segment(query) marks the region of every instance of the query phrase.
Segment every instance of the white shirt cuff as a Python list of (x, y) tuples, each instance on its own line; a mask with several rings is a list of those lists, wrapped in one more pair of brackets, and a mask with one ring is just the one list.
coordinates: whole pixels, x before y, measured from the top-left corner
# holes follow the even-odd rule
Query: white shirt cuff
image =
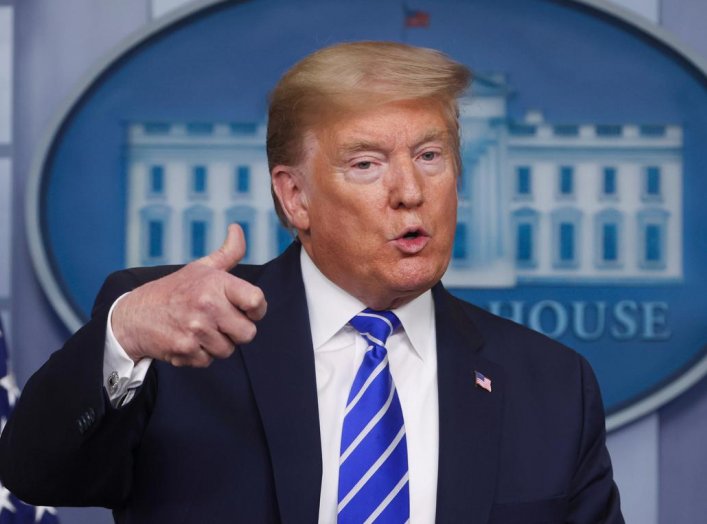
[(128, 293), (124, 293), (113, 303), (108, 315), (104, 348), (103, 371), (103, 382), (112, 405), (118, 407), (127, 404), (132, 398), (136, 389), (142, 385), (152, 360), (151, 358), (144, 358), (135, 364), (125, 351), (116, 338), (111, 325), (112, 314), (116, 304)]

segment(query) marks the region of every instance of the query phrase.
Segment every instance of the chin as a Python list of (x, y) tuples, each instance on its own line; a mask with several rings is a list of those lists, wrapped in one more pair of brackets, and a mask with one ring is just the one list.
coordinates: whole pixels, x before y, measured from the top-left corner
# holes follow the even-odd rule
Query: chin
[(426, 267), (422, 268), (416, 268), (412, 272), (409, 267), (404, 271), (394, 272), (396, 273), (391, 283), (391, 288), (394, 288), (400, 292), (412, 295), (416, 294), (419, 295), (431, 288), (440, 280), (446, 268), (433, 268)]

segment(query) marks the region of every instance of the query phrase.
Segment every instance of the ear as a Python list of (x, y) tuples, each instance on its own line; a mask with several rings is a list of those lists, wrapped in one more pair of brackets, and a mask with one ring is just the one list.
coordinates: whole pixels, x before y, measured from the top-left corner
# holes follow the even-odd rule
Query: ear
[(288, 220), (299, 232), (306, 232), (309, 228), (309, 224), (308, 201), (305, 176), (300, 169), (291, 166), (277, 165), (271, 170), (271, 177), (273, 189)]

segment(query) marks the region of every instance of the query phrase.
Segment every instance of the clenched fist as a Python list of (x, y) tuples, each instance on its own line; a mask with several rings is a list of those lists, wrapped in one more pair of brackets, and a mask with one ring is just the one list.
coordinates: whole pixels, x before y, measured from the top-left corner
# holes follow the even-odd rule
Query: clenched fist
[(216, 358), (225, 358), (231, 355), (236, 345), (249, 342), (256, 334), (255, 322), (265, 315), (267, 305), (262, 291), (257, 287), (228, 273), (241, 259), (245, 252), (245, 241), (240, 225), (230, 224), (225, 242), (219, 249), (167, 276), (139, 287), (118, 302), (112, 313), (111, 326), (118, 341), (135, 363), (146, 357), (166, 361), (176, 366), (206, 367)]

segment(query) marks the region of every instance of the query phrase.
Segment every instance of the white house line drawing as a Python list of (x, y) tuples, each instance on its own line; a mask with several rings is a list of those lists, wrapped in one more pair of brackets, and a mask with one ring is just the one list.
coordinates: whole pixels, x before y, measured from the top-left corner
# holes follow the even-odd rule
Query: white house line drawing
[[(674, 282), (682, 279), (682, 127), (678, 125), (547, 123), (540, 111), (529, 111), (521, 122), (507, 116), (508, 87), (501, 76), (492, 76), (476, 81), (473, 98), (463, 100), (460, 106), (463, 169), (459, 181), (458, 223), (452, 260), (444, 280), (447, 285), (461, 287), (512, 287), (518, 284), (575, 283), (581, 284)], [(211, 122), (135, 122), (127, 126), (127, 157), (126, 262), (127, 266), (186, 262), (208, 253), (221, 243), (228, 223), (239, 222), (247, 235), (246, 262), (261, 263), (278, 254), (292, 239), (290, 233), (279, 225), (272, 205), (266, 155), (264, 122), (217, 123)]]

